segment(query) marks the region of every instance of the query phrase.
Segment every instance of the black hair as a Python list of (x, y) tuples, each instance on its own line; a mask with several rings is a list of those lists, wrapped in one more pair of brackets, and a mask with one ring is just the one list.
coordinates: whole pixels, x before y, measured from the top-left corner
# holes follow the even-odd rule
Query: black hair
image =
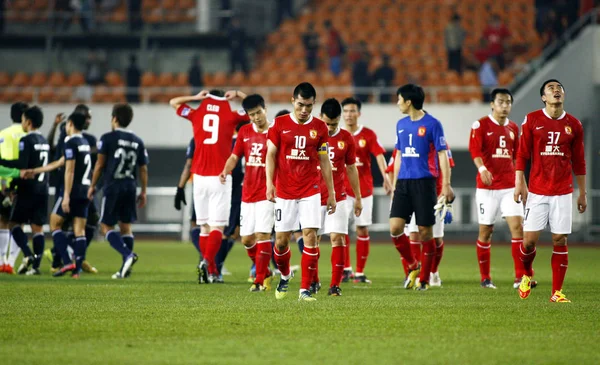
[(290, 111), (286, 109), (282, 109), (284, 110), (281, 110), (277, 113), (275, 117), (279, 117), (281, 116), (290, 114)]
[(78, 113), (82, 114), (87, 118), (91, 118), (90, 110), (88, 106), (84, 104), (78, 104), (75, 108), (73, 112), (74, 113)]
[(131, 122), (133, 118), (133, 112), (132, 108), (129, 104), (123, 103), (118, 103), (113, 106), (112, 117), (115, 117), (119, 126), (124, 127), (128, 127)]
[(491, 100), (493, 102), (498, 94), (505, 94), (510, 96), (510, 100), (512, 104), (514, 102), (514, 98), (512, 94), (509, 89), (503, 88), (494, 88), (490, 94)]
[(412, 105), (415, 109), (419, 110), (423, 109), (424, 99), (425, 101), (425, 95), (423, 90), (420, 86), (413, 84), (407, 84), (400, 87), (397, 91), (397, 95), (401, 95), (405, 102), (410, 100)]
[(311, 84), (307, 82), (303, 82), (295, 87), (293, 94), (294, 99), (298, 98), (298, 96), (300, 96), (305, 99), (316, 98), (316, 92), (315, 88)]
[(225, 95), (225, 91), (221, 89), (213, 89), (209, 91), (209, 95), (210, 94), (214, 96), (220, 97), (224, 97)]
[(339, 102), (334, 98), (330, 98), (326, 100), (325, 100), (321, 107), (321, 114), (326, 116), (331, 119), (335, 119), (339, 117), (341, 115), (342, 109)]
[(73, 112), (68, 118), (68, 120), (72, 122), (75, 129), (79, 131), (83, 130), (85, 126), (87, 118), (85, 114), (77, 112)]
[[(540, 97), (544, 95), (544, 90), (547, 85), (548, 84), (552, 82), (557, 82), (563, 88), (563, 92), (565, 90), (564, 87), (562, 83), (556, 79), (549, 79), (544, 82), (540, 88)], [(545, 105), (547, 103), (543, 101), (542, 101)]]
[(346, 106), (347, 105), (356, 105), (358, 109), (358, 111), (360, 111), (362, 106), (362, 102), (359, 100), (353, 97), (346, 97), (341, 103), (342, 107)]
[(23, 102), (17, 102), (13, 104), (12, 104), (10, 113), (13, 123), (21, 123), (21, 118), (24, 111), (28, 108), (28, 104)]
[(249, 111), (248, 110), (256, 108), (260, 106), (260, 107), (265, 108), (265, 103), (264, 99), (261, 95), (257, 94), (251, 94), (244, 98), (242, 102), (242, 108), (247, 112)]
[(235, 131), (238, 132), (239, 132), (240, 129), (244, 126), (251, 123), (250, 121), (245, 121), (241, 122), (236, 126)]
[(24, 114), (26, 120), (30, 120), (34, 129), (38, 129), (42, 126), (43, 122), (43, 113), (40, 107), (36, 106), (33, 106), (28, 108), (23, 112), (23, 116)]

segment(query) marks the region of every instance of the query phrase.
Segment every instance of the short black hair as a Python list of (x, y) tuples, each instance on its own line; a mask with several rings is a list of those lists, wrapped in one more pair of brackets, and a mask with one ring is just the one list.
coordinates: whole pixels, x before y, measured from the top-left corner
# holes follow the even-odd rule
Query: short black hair
[(293, 92), (293, 96), (295, 100), (299, 96), (300, 96), (305, 99), (315, 98), (316, 100), (316, 91), (312, 84), (311, 84), (307, 82), (303, 82), (296, 86)]
[(282, 109), (284, 110), (281, 110), (277, 113), (275, 117), (276, 117), (276, 118), (281, 116), (290, 114), (290, 111), (286, 109)]
[(556, 82), (560, 84), (564, 91), (564, 87), (562, 83), (556, 79), (548, 79), (550, 80), (546, 80), (542, 85), (540, 89), (540, 97), (544, 95), (544, 90), (547, 85), (548, 84), (552, 82)]
[(333, 98), (330, 98), (325, 100), (321, 107), (321, 114), (326, 116), (331, 119), (335, 119), (339, 117), (341, 115), (342, 109), (337, 99)]
[(224, 97), (225, 95), (225, 91), (221, 89), (211, 89), (208, 93), (214, 96), (220, 97)]
[(362, 106), (362, 102), (358, 99), (353, 97), (346, 97), (341, 103), (342, 107), (346, 106), (347, 105), (356, 105), (359, 111), (360, 111)]
[(420, 86), (413, 84), (406, 84), (397, 89), (397, 95), (401, 95), (405, 102), (410, 100), (413, 107), (418, 110), (422, 110), (425, 98), (424, 90)]
[(24, 102), (17, 102), (13, 104), (12, 104), (10, 113), (13, 123), (21, 123), (21, 118), (24, 111), (28, 108), (28, 104)]
[(118, 103), (113, 106), (112, 117), (116, 118), (118, 124), (122, 127), (128, 127), (131, 122), (133, 118), (133, 112), (132, 108), (129, 104), (123, 103)]
[(497, 88), (493, 89), (490, 95), (491, 99), (492, 103), (493, 102), (498, 94), (505, 94), (510, 96), (511, 103), (515, 102), (514, 101), (514, 98), (512, 94), (509, 89), (503, 88)]
[(68, 118), (68, 120), (72, 122), (76, 130), (81, 131), (84, 129), (86, 122), (87, 118), (85, 114), (77, 112), (73, 112)]
[(240, 129), (244, 126), (251, 123), (250, 121), (245, 121), (241, 122), (236, 126), (235, 131), (238, 132), (239, 132)]
[(74, 113), (78, 113), (82, 114), (87, 118), (91, 118), (90, 108), (87, 105), (83, 104), (78, 104), (75, 108), (73, 112)]
[(23, 112), (23, 116), (24, 114), (26, 120), (30, 120), (32, 124), (33, 128), (38, 129), (42, 126), (43, 122), (43, 113), (40, 107), (36, 106), (33, 106), (28, 108)]
[(251, 94), (244, 98), (242, 102), (242, 108), (247, 112), (248, 110), (256, 108), (260, 106), (260, 107), (265, 108), (265, 103), (264, 99), (261, 95), (257, 94)]

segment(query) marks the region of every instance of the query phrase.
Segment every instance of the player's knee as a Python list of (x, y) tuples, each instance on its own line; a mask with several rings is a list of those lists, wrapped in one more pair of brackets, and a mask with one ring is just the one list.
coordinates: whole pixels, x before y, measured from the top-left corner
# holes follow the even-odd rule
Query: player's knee
[(255, 241), (253, 236), (242, 236), (241, 239), (242, 244), (247, 247), (251, 247), (254, 243)]
[(489, 225), (480, 225), (479, 230), (479, 240), (483, 242), (490, 242), (493, 234), (494, 228), (493, 226)]
[(276, 238), (276, 245), (279, 250), (286, 249), (289, 244), (289, 238), (285, 235), (284, 234), (280, 235), (278, 234)]
[(401, 235), (404, 231), (404, 224), (395, 220), (390, 220), (390, 234), (393, 236), (397, 236)]
[(567, 244), (567, 235), (553, 235), (552, 239), (554, 247), (555, 246), (566, 246)]
[(100, 226), (100, 230), (103, 235), (105, 235), (110, 231), (111, 231), (113, 227), (107, 225), (103, 223)]
[(304, 241), (304, 245), (308, 247), (313, 247), (316, 245), (317, 241), (317, 237), (316, 230), (314, 229), (305, 229), (307, 230), (303, 230)]
[(433, 234), (432, 227), (419, 226), (419, 234), (423, 242), (430, 241), (432, 238), (433, 240)]
[(332, 234), (330, 238), (332, 246), (333, 247), (340, 247), (344, 246), (345, 243), (345, 239), (343, 234)]
[(368, 236), (369, 234), (369, 232), (368, 227), (362, 226), (357, 226), (356, 228), (356, 232), (358, 236), (363, 237)]
[(444, 242), (443, 239), (444, 238), (435, 238), (436, 247), (438, 247), (442, 246), (443, 242)]

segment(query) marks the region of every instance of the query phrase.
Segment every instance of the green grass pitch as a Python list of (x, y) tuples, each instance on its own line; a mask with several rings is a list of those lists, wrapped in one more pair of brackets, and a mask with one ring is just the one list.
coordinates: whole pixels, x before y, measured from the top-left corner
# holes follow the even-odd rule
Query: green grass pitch
[[(597, 269), (600, 258), (600, 248), (573, 245), (564, 291), (573, 304), (550, 304), (550, 246), (540, 247), (535, 263), (538, 286), (527, 300), (521, 300), (512, 286), (512, 261), (508, 245), (494, 245), (492, 253), (492, 274), (498, 290), (481, 289), (474, 246), (447, 244), (440, 270), (444, 287), (422, 292), (401, 289), (402, 273), (399, 257), (391, 243), (372, 245), (367, 271), (373, 285), (342, 284), (343, 296), (331, 298), (326, 295), (330, 275), (329, 244), (322, 244), (320, 275), (324, 289), (313, 303), (297, 302), (300, 277), (293, 279), (287, 299), (276, 301), (273, 292), (250, 294), (247, 280), (249, 261), (241, 245), (236, 244), (225, 265), (234, 275), (226, 277), (227, 284), (197, 285), (195, 276), (196, 252), (190, 244), (137, 241), (136, 246), (140, 259), (130, 280), (110, 280), (119, 265), (119, 256), (105, 243), (93, 243), (87, 257), (101, 272), (97, 275), (84, 274), (78, 282), (69, 278), (52, 278), (48, 273), (48, 262), (43, 262), (43, 277), (0, 275), (0, 364), (293, 364), (519, 364), (600, 364), (600, 276)], [(299, 263), (300, 254), (294, 249), (291, 263)]]

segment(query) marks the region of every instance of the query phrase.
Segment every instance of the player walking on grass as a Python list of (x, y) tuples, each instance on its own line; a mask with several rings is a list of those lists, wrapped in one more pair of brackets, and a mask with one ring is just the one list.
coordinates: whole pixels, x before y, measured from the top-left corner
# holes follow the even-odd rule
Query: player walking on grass
[[(447, 146), (441, 123), (429, 114), (423, 111), (424, 93), (421, 87), (408, 83), (397, 90), (399, 110), (408, 116), (398, 121), (396, 128), (396, 146), (399, 156), (395, 159), (394, 174), (397, 178), (390, 213), (390, 233), (397, 250), (408, 263), (409, 272), (403, 284), (406, 289), (412, 289), (419, 274), (420, 283), (416, 290), (427, 290), (436, 247), (433, 237), (432, 227), (435, 223), (434, 208), (437, 202), (435, 179), (442, 173), (443, 183), (441, 195), (449, 202), (453, 201), (454, 195), (450, 182), (450, 168), (447, 152)], [(414, 213), (416, 217), (416, 221), (423, 244), (423, 259), (422, 266), (411, 252), (409, 239), (404, 232), (405, 225)]]
[[(191, 121), (194, 131), (195, 150), (192, 165), (194, 197), (194, 206), (197, 218), (197, 224), (201, 226), (199, 245), (203, 258), (198, 268), (198, 283), (209, 283), (209, 273), (212, 278), (219, 276), (215, 259), (220, 248), (224, 229), (229, 220), (231, 204), (232, 178), (228, 176), (225, 184), (220, 183), (219, 175), (230, 154), (234, 131), (237, 125), (248, 120), (247, 116), (243, 111), (237, 112), (231, 110), (229, 100), (243, 96), (237, 91), (230, 91), (226, 93), (216, 90), (209, 92), (204, 90), (196, 95), (176, 97), (170, 100), (170, 105), (175, 109), (178, 115)], [(194, 109), (187, 104), (193, 101), (203, 101), (198, 108)]]
[[(392, 190), (391, 182), (385, 173), (386, 165), (384, 154), (385, 150), (379, 141), (374, 131), (358, 123), (361, 113), (361, 101), (354, 98), (347, 98), (342, 101), (343, 117), (346, 129), (352, 134), (355, 140), (356, 152), (356, 165), (359, 174), (362, 202), (364, 208), (360, 216), (349, 214), (349, 226), (356, 230), (357, 239), (356, 244), (356, 272), (354, 276), (356, 282), (370, 283), (364, 272), (369, 253), (370, 242), (369, 227), (372, 223), (373, 199), (373, 178), (371, 168), (371, 156), (375, 157), (380, 171), (383, 177), (383, 184), (386, 194)], [(345, 241), (345, 264), (343, 281), (348, 282), (353, 277), (350, 252), (350, 238), (346, 234)], [(350, 183), (346, 178), (346, 189), (349, 200), (354, 200), (355, 196)]]
[[(133, 110), (129, 104), (117, 104), (113, 106), (111, 125), (112, 131), (103, 135), (98, 144), (98, 156), (88, 194), (90, 201), (94, 197), (96, 186), (101, 176), (104, 174), (102, 207), (100, 220), (101, 224), (101, 230), (112, 247), (121, 254), (123, 262), (121, 269), (112, 276), (113, 279), (121, 279), (129, 276), (133, 265), (137, 262), (138, 258), (134, 251), (134, 238), (131, 225), (137, 220), (136, 202), (138, 208), (143, 208), (146, 203), (146, 193), (148, 181), (148, 155), (142, 140), (130, 130), (124, 129), (129, 126), (133, 118)], [(138, 169), (141, 192), (137, 196), (137, 187)], [(115, 231), (114, 226), (118, 223), (120, 231)]]
[(523, 205), (514, 201), (515, 169), (514, 165), (518, 144), (518, 125), (507, 118), (512, 108), (513, 98), (508, 89), (494, 89), (490, 96), (492, 113), (474, 122), (470, 133), (469, 148), (473, 161), (479, 172), (476, 179), (477, 185), (476, 200), (479, 216), (479, 234), (476, 246), (477, 257), (479, 265), (481, 278), (481, 287), (495, 289), (490, 273), (491, 257), (491, 243), (494, 226), (498, 212), (506, 220), (512, 236), (511, 243), (515, 274), (515, 289), (519, 284), (523, 274), (522, 265), (518, 253), (523, 241)]
[(300, 225), (303, 233), (304, 245), (301, 262), (302, 274), (299, 301), (315, 301), (309, 290), (318, 262), (318, 252), (316, 232), (321, 226), (320, 217), (321, 202), (320, 193), (320, 178), (316, 171), (319, 165), (329, 196), (327, 203), (328, 214), (334, 214), (336, 210), (335, 194), (333, 185), (331, 164), (328, 157), (328, 129), (323, 121), (311, 115), (317, 93), (310, 83), (300, 83), (294, 90), (292, 99), (293, 113), (275, 119), (274, 124), (269, 130), (266, 170), (267, 186), (267, 199), (275, 202), (275, 220), (276, 242), (274, 254), (277, 266), (281, 273), (281, 279), (276, 290), (276, 299), (283, 299), (287, 294), (289, 281), (293, 275), (290, 269), (291, 251), (289, 247), (290, 234)]
[[(552, 281), (551, 302), (570, 302), (561, 291), (568, 266), (567, 238), (572, 229), (572, 212), (573, 172), (576, 178), (579, 194), (577, 205), (580, 214), (584, 213), (587, 207), (586, 184), (586, 166), (583, 136), (583, 128), (579, 120), (564, 111), (565, 90), (560, 82), (552, 78), (544, 82), (540, 89), (541, 100), (546, 105), (543, 109), (529, 113), (523, 123), (516, 165), (516, 183), (513, 200), (525, 203), (524, 240), (518, 254), (523, 264), (524, 274), (519, 286), (519, 295), (524, 300), (530, 295), (531, 289), (532, 264), (536, 255), (536, 247), (542, 230), (549, 224), (552, 233), (553, 251), (551, 262), (552, 272)], [(529, 191), (525, 180), (524, 171), (528, 160), (532, 164), (529, 179)]]
[(272, 253), (271, 236), (274, 224), (274, 203), (266, 199), (266, 173), (267, 135), (269, 127), (264, 99), (260, 95), (254, 94), (243, 98), (242, 106), (252, 123), (244, 126), (239, 130), (235, 146), (220, 175), (221, 183), (226, 183), (226, 177), (230, 175), (242, 157), (245, 157), (245, 175), (242, 193), (240, 228), (240, 234), (247, 253), (256, 268), (256, 276), (250, 289), (251, 293), (270, 290), (273, 276), (269, 268)]
[[(339, 127), (339, 123), (342, 110), (339, 102), (335, 99), (326, 99), (321, 108), (320, 118), (326, 123), (329, 131), (328, 144), (328, 155), (331, 162), (336, 204), (336, 211), (332, 214), (327, 214), (327, 203), (329, 196), (325, 181), (321, 178), (321, 228), (318, 232), (319, 239), (323, 234), (329, 234), (332, 246), (331, 260), (332, 274), (328, 295), (333, 296), (341, 296), (340, 283), (342, 279), (344, 267), (344, 250), (345, 238), (348, 233), (348, 218), (351, 213), (360, 218), (362, 209), (362, 202), (356, 159), (354, 139), (349, 132)], [(346, 176), (349, 181), (355, 196), (353, 200), (347, 199), (346, 186)], [(316, 293), (320, 287), (318, 280), (313, 279), (312, 292)]]

